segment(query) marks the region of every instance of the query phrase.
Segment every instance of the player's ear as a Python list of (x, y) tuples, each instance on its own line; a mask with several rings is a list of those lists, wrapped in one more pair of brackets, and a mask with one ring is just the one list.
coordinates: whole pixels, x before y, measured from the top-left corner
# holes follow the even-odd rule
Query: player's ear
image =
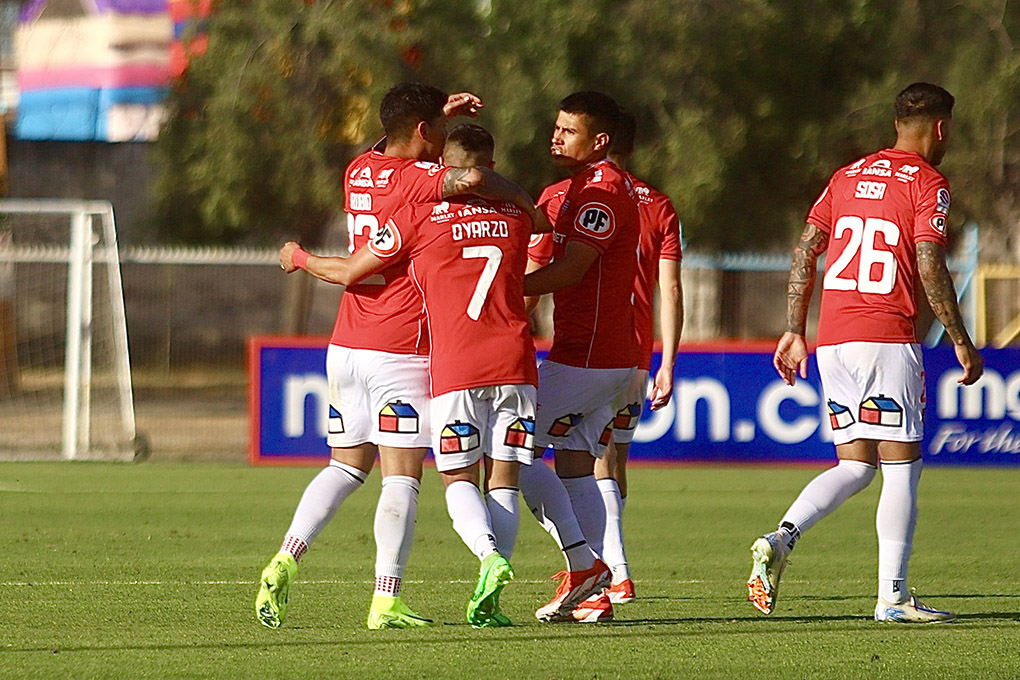
[(426, 121), (419, 121), (415, 127), (415, 131), (420, 138), (426, 139), (429, 131), (429, 123)]
[(944, 123), (943, 119), (937, 119), (935, 126), (935, 130), (936, 136), (939, 141), (943, 141), (944, 137), (943, 124)]
[(610, 141), (609, 133), (601, 132), (596, 134), (593, 148), (597, 151), (603, 151), (608, 149)]

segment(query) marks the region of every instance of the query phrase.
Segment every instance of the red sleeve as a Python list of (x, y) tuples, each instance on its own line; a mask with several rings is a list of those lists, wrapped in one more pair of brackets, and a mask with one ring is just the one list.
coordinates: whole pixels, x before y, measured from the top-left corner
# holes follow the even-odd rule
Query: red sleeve
[(584, 243), (595, 249), (600, 255), (605, 252), (619, 230), (619, 219), (628, 213), (628, 206), (622, 204), (624, 200), (630, 202), (629, 211), (635, 210), (630, 197), (624, 197), (599, 186), (588, 186), (581, 189), (572, 199), (578, 206), (570, 224), (566, 226), (565, 233), (567, 242), (576, 241)]
[(658, 203), (656, 214), (661, 230), (661, 242), (660, 259), (678, 261), (682, 260), (681, 231), (681, 226), (676, 212), (668, 198), (663, 194), (662, 201)]
[(834, 176), (829, 182), (810, 210), (806, 222), (812, 224), (825, 233), (829, 233), (831, 229), (832, 201)]
[(431, 205), (423, 207), (419, 205), (405, 204), (392, 215), (371, 237), (367, 243), (369, 250), (380, 259), (390, 262), (397, 262), (408, 258), (416, 239), (416, 228), (418, 221), (426, 215), (423, 210), (431, 210)]
[(918, 183), (918, 194), (916, 198), (915, 221), (913, 228), (914, 242), (930, 241), (938, 243), (944, 247), (948, 245), (946, 236), (948, 213), (951, 200), (950, 190), (948, 182), (941, 174), (933, 173), (930, 179)]
[(399, 187), (405, 201), (411, 203), (421, 203), (442, 200), (442, 188), (445, 175), (449, 168), (435, 163), (420, 161), (405, 166), (402, 172)]
[(553, 258), (553, 245), (554, 241), (552, 232), (544, 232), (546, 233), (533, 234), (530, 239), (528, 249), (528, 258), (533, 261), (543, 266), (549, 264)]

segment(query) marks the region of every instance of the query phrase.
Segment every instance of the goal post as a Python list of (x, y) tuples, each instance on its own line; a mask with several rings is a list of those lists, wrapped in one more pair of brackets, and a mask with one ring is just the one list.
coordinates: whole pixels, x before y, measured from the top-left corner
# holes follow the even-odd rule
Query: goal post
[(13, 310), (13, 319), (0, 336), (1, 356), (14, 357), (5, 363), (6, 389), (0, 390), (0, 457), (130, 460), (147, 453), (136, 431), (125, 310), (114, 216), (110, 202), (42, 199), (0, 199), (0, 294), (8, 298), (0, 303)]

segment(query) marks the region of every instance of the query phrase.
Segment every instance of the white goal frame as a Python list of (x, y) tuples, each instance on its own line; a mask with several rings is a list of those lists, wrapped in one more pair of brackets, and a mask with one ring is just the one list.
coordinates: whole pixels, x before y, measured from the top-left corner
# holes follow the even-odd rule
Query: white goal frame
[[(112, 316), (116, 380), (123, 439), (132, 445), (134, 458), (144, 452), (138, 451), (124, 300), (113, 208), (109, 201), (87, 201), (66, 199), (0, 199), (0, 214), (67, 215), (69, 222), (69, 246), (5, 246), (3, 261), (14, 263), (64, 262), (68, 265), (65, 355), (61, 455), (66, 461), (86, 457), (90, 449), (90, 426), (92, 359), (93, 268), (96, 262), (107, 265), (109, 300)], [(97, 219), (102, 233), (101, 246), (93, 233)]]

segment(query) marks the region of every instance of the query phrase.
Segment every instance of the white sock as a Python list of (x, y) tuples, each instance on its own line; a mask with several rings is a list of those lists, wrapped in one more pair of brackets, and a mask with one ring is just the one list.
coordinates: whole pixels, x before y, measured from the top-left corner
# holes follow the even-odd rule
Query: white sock
[(863, 462), (850, 460), (840, 460), (838, 464), (815, 477), (803, 490), (784, 515), (780, 523), (790, 550), (801, 534), (837, 508), (850, 497), (868, 486), (876, 474), (876, 467)]
[(374, 521), (374, 533), (377, 551), (375, 567), (376, 583), (376, 593), (395, 597), (399, 595), (402, 577), (406, 567), (413, 542), (420, 482), (412, 476), (391, 475), (383, 478)]
[(332, 460), (329, 465), (319, 472), (307, 486), (295, 511), (292, 522), (285, 535), (281, 551), (290, 553), (296, 560), (300, 559), (317, 536), (335, 514), (339, 507), (348, 496), (363, 485), (368, 473), (351, 466)]
[(606, 523), (602, 555), (604, 560), (613, 573), (613, 582), (618, 583), (630, 578), (624, 545), (622, 521), (622, 505), (618, 483), (612, 478), (596, 480), (606, 510)]
[(876, 528), (878, 536), (879, 570), (879, 597), (887, 602), (900, 603), (910, 598), (906, 585), (907, 573), (917, 515), (917, 491), (923, 465), (921, 459), (908, 462), (881, 462), (883, 481), (876, 516)]
[(518, 533), (519, 523), (519, 505), (518, 500), (519, 492), (517, 488), (502, 487), (493, 489), (486, 493), (485, 499), (496, 541), (496, 545), (500, 554), (508, 560), (511, 558)]
[(531, 465), (521, 466), (519, 484), (525, 500), (531, 511), (542, 526), (551, 536), (564, 554), (569, 571), (588, 570), (594, 565), (595, 556), (587, 543), (576, 518), (571, 501), (562, 481), (550, 467), (540, 459), (536, 459)]
[(606, 526), (606, 510), (594, 474), (579, 477), (563, 478), (562, 480), (570, 498), (577, 520), (591, 550), (601, 557)]
[(486, 505), (477, 486), (467, 480), (458, 480), (447, 486), (445, 495), (448, 513), (453, 523), (453, 528), (465, 544), (480, 560), (497, 551), (493, 529)]

